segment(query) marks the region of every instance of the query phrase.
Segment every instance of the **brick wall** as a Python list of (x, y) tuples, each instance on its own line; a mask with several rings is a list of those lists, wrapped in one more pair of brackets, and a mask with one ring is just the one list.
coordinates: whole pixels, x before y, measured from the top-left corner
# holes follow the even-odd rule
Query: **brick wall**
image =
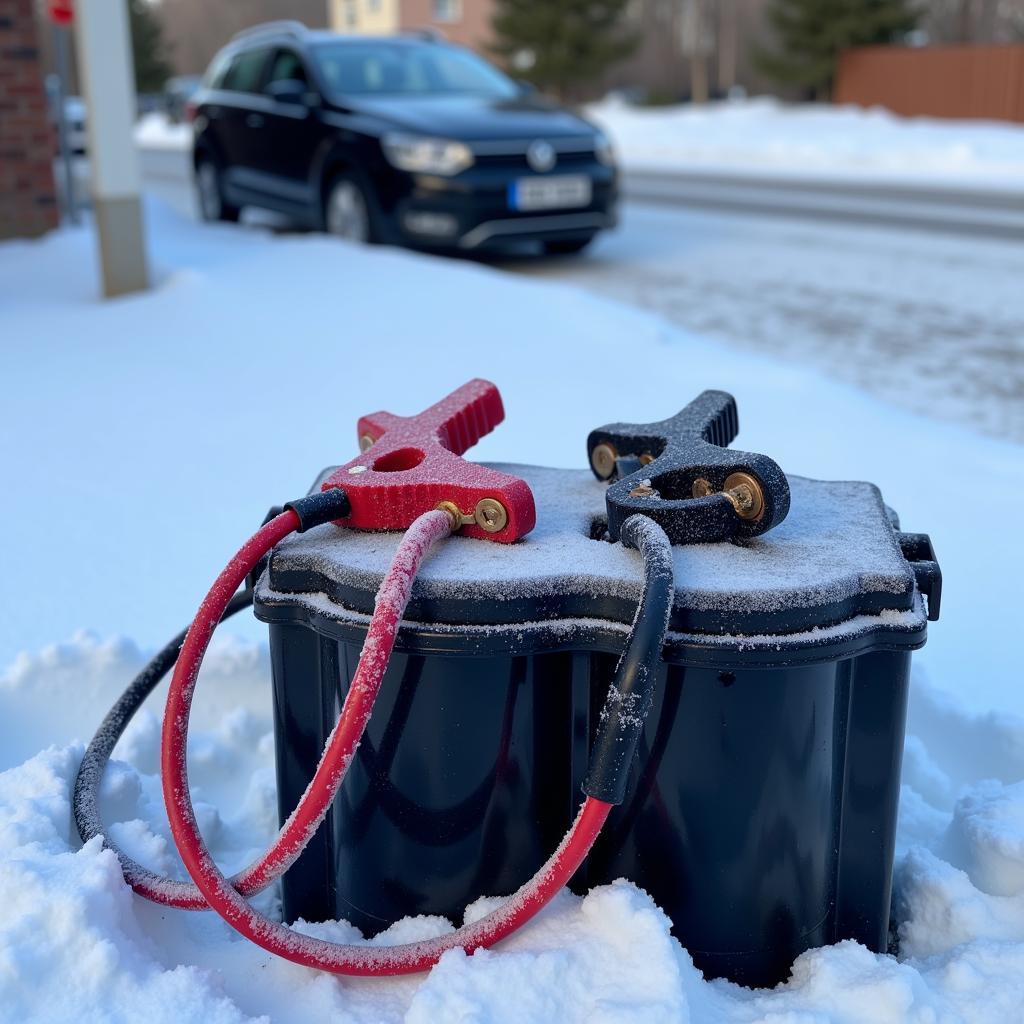
[(59, 217), (53, 174), (54, 134), (48, 119), (33, 0), (0, 0), (0, 237), (35, 237), (57, 226)]
[[(454, 5), (446, 4), (438, 5), (432, 0), (401, 0), (399, 18), (401, 30), (406, 31), (427, 28), (438, 29), (448, 41), (471, 48), (489, 57), (487, 46), (492, 37), (491, 20), (493, 13), (493, 0), (457, 0)], [(446, 7), (454, 13), (454, 20), (442, 20), (435, 17), (435, 13), (441, 6)]]

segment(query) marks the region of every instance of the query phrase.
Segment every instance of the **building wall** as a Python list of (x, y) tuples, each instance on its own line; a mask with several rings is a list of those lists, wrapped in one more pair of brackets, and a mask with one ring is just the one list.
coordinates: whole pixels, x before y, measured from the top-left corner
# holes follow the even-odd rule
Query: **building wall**
[(1024, 44), (997, 46), (960, 46), (915, 48), (893, 47), (867, 47), (848, 51), (841, 56), (834, 96), (835, 102), (884, 107), (900, 115), (960, 118), (982, 118), (1024, 122)]
[(374, 35), (384, 35), (393, 33), (399, 29), (399, 0), (329, 0), (329, 17), (330, 27), (335, 31), (342, 33), (358, 33)]
[(48, 118), (33, 0), (0, 0), (0, 238), (38, 236), (58, 226), (59, 218), (53, 172), (55, 137)]
[[(469, 47), (488, 56), (488, 45), (492, 37), (491, 22), (494, 7), (493, 0), (400, 0), (400, 30), (405, 31), (428, 28), (440, 31), (448, 41)], [(436, 16), (446, 12), (451, 17), (441, 17)]]

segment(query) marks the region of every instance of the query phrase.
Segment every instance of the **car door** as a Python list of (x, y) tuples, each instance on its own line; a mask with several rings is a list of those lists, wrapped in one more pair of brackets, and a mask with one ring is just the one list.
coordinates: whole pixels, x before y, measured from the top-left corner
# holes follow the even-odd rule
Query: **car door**
[(266, 65), (271, 52), (270, 48), (247, 49), (233, 57), (218, 91), (216, 105), (218, 109), (218, 135), (223, 149), (224, 169), (224, 181), (230, 192), (251, 191), (256, 183), (253, 179), (259, 168), (267, 103), (261, 91)]
[[(311, 205), (317, 201), (310, 179), (312, 165), (317, 148), (324, 134), (324, 128), (319, 116), (319, 97), (301, 55), (287, 47), (280, 47), (272, 55), (264, 84), (264, 96), (268, 104), (260, 169), (268, 176), (268, 185), (276, 189), (283, 200), (300, 205)], [(305, 92), (289, 89), (284, 83), (305, 86)], [(289, 94), (285, 99), (275, 89), (286, 89)]]

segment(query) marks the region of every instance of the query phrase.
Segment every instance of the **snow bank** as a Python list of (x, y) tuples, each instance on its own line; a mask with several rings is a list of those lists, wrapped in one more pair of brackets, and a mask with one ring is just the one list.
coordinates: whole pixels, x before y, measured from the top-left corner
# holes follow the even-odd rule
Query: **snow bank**
[(866, 109), (852, 106), (788, 105), (768, 97), (741, 101), (722, 101), (701, 106), (635, 107), (611, 99), (588, 107), (588, 114), (611, 134), (624, 166), (639, 170), (696, 171), (848, 181), (1001, 188), (1020, 193), (1024, 179), (1024, 126), (995, 122), (900, 117), (880, 108)]
[(157, 111), (143, 115), (136, 123), (134, 131), (135, 142), (140, 148), (150, 149), (189, 150), (192, 144), (192, 129), (189, 123), (175, 123), (170, 120), (166, 113)]
[[(771, 1020), (852, 1022), (971, 1021), (999, 1023), (1014, 1019), (1024, 998), (1024, 785), (965, 777), (956, 756), (948, 758), (933, 715), (911, 723), (910, 747), (932, 751), (928, 766), (908, 756), (895, 899), (900, 956), (878, 956), (851, 942), (807, 953), (796, 962), (790, 982), (770, 992), (751, 992), (723, 982), (706, 983), (669, 931), (669, 922), (645, 894), (624, 880), (580, 897), (565, 892), (529, 927), (494, 951), (449, 953), (429, 975), (385, 981), (334, 978), (277, 961), (237, 937), (215, 916), (161, 910), (130, 895), (114, 858), (95, 841), (81, 848), (71, 820), (70, 793), (83, 746), (70, 740), (82, 731), (75, 679), (86, 682), (90, 700), (106, 705), (142, 659), (131, 645), (105, 645), (84, 634), (57, 650), (21, 662), (16, 681), (0, 694), (5, 737), (35, 731), (44, 708), (50, 708), (49, 738), (57, 744), (0, 774), (0, 1014), (11, 1021), (302, 1021), (335, 1018), (352, 1022), (523, 1022), (747, 1022)], [(231, 871), (242, 865), (271, 837), (275, 825), (265, 653), (237, 642), (210, 653), (190, 758), (198, 812), (215, 857)], [(181, 875), (159, 796), (157, 698), (150, 710), (130, 728), (106, 777), (101, 804), (112, 835), (146, 866)], [(400, 921), (377, 941), (400, 942), (448, 929), (435, 918)], [(1004, 725), (954, 713), (961, 728), (1005, 747)], [(307, 932), (344, 941), (363, 941), (351, 925), (337, 923), (303, 926)], [(937, 699), (920, 675), (914, 679), (915, 704)], [(467, 920), (484, 915), (495, 902), (484, 898), (467, 910)], [(1005, 769), (1024, 777), (1024, 753)], [(273, 893), (260, 896), (261, 909), (276, 911)], [(3, 766), (20, 756), (4, 747)]]

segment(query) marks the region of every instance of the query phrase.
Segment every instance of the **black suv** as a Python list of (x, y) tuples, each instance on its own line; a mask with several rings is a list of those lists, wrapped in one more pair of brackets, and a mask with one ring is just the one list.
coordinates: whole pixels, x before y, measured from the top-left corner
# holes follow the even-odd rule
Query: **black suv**
[(355, 37), (305, 29), (299, 22), (271, 23), (241, 33), (215, 57), (194, 102), (194, 166), (201, 213), (206, 220), (234, 220), (245, 204), (275, 209), (313, 226), (353, 240), (388, 242), (422, 247), (473, 250), (517, 239), (540, 240), (549, 252), (577, 252), (601, 230), (615, 224), (617, 174), (609, 141), (598, 128), (534, 94), (468, 50), (424, 36)]

